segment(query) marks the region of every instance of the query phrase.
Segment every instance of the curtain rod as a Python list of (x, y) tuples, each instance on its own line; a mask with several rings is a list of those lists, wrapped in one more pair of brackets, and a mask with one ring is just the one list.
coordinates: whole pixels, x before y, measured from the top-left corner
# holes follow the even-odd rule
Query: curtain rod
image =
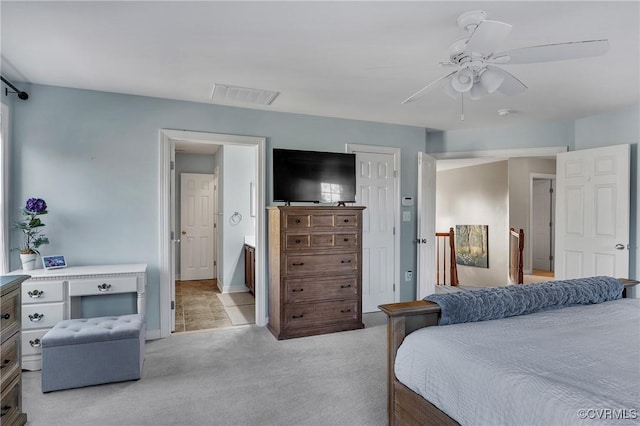
[(18, 89), (11, 83), (7, 80), (4, 77), (0, 76), (1, 81), (14, 90), (14, 92), (9, 92), (7, 88), (5, 88), (5, 94), (7, 97), (9, 93), (17, 93), (18, 98), (22, 100), (27, 100), (29, 95), (25, 92)]

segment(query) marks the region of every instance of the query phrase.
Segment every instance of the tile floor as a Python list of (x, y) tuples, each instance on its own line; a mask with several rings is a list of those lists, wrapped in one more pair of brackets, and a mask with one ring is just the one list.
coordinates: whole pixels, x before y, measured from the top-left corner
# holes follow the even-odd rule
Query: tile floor
[(194, 281), (176, 281), (176, 307), (175, 332), (191, 331), (216, 328), (228, 327), (233, 326), (221, 302), (217, 296), (220, 293), (215, 280), (196, 280)]

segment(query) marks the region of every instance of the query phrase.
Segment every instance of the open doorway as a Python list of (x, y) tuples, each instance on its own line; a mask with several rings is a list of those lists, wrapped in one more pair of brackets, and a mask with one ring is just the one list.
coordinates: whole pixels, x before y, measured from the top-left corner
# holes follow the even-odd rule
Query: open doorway
[[(217, 162), (213, 164), (214, 174), (219, 170), (216, 202), (209, 218), (213, 217), (214, 233), (213, 240), (217, 240), (216, 244), (207, 242), (208, 258), (215, 262), (214, 276), (205, 280), (194, 280), (199, 287), (214, 292), (207, 297), (219, 299), (216, 293), (224, 295), (245, 292), (243, 258), (243, 246), (249, 239), (255, 250), (255, 304), (250, 307), (257, 326), (266, 324), (266, 291), (264, 278), (265, 200), (264, 186), (265, 178), (265, 138), (170, 130), (161, 130), (160, 182), (161, 208), (160, 250), (161, 260), (161, 337), (168, 337), (176, 327), (177, 311), (176, 289), (181, 293), (183, 288), (177, 289), (176, 282), (182, 270), (177, 252), (185, 235), (176, 213), (181, 201), (177, 198), (176, 175), (180, 155), (203, 155), (217, 147), (221, 152)], [(226, 177), (221, 166), (225, 159), (234, 164)], [(227, 191), (228, 198), (224, 197), (225, 177), (228, 185), (236, 185)], [(244, 161), (238, 160), (248, 152), (253, 153), (252, 159)], [(252, 176), (253, 181), (242, 181), (248, 176)], [(228, 263), (222, 253), (227, 253)], [(200, 244), (206, 240), (199, 239)]]
[(530, 249), (529, 253), (531, 261), (531, 275), (538, 277), (554, 278), (554, 272), (555, 208), (555, 175), (538, 174), (534, 173), (531, 176), (531, 180), (530, 227)]

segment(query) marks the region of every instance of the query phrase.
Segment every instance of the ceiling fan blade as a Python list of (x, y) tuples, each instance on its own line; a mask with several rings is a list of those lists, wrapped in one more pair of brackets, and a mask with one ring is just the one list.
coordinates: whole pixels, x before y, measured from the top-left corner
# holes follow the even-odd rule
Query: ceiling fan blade
[(446, 75), (441, 77), (434, 81), (430, 83), (403, 101), (402, 100), (401, 104), (405, 104), (416, 100), (422, 96), (426, 91), (436, 85), (440, 82), (447, 79), (452, 77), (457, 71), (457, 70)]
[(503, 75), (504, 79), (502, 83), (496, 90), (506, 95), (511, 96), (519, 94), (523, 92), (527, 89), (527, 86), (514, 76), (510, 73), (498, 67), (488, 66), (487, 68), (492, 70)]
[(556, 61), (604, 55), (608, 50), (610, 42), (606, 39), (600, 40), (591, 40), (553, 44), (534, 46), (516, 49), (497, 53), (494, 58), (494, 60), (505, 57), (510, 57), (506, 63), (513, 64), (521, 64)]
[(485, 20), (478, 24), (467, 42), (465, 50), (467, 52), (476, 52), (486, 54), (494, 52), (499, 45), (504, 41), (510, 32), (512, 27), (512, 25), (497, 21)]

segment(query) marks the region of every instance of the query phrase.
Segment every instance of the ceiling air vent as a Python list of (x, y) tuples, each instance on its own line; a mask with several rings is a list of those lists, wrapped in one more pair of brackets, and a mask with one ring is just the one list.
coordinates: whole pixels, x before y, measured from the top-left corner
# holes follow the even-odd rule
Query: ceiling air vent
[(265, 90), (218, 84), (214, 84), (214, 87), (211, 96), (213, 103), (230, 104), (261, 105), (263, 106), (271, 104), (279, 94), (279, 92)]

